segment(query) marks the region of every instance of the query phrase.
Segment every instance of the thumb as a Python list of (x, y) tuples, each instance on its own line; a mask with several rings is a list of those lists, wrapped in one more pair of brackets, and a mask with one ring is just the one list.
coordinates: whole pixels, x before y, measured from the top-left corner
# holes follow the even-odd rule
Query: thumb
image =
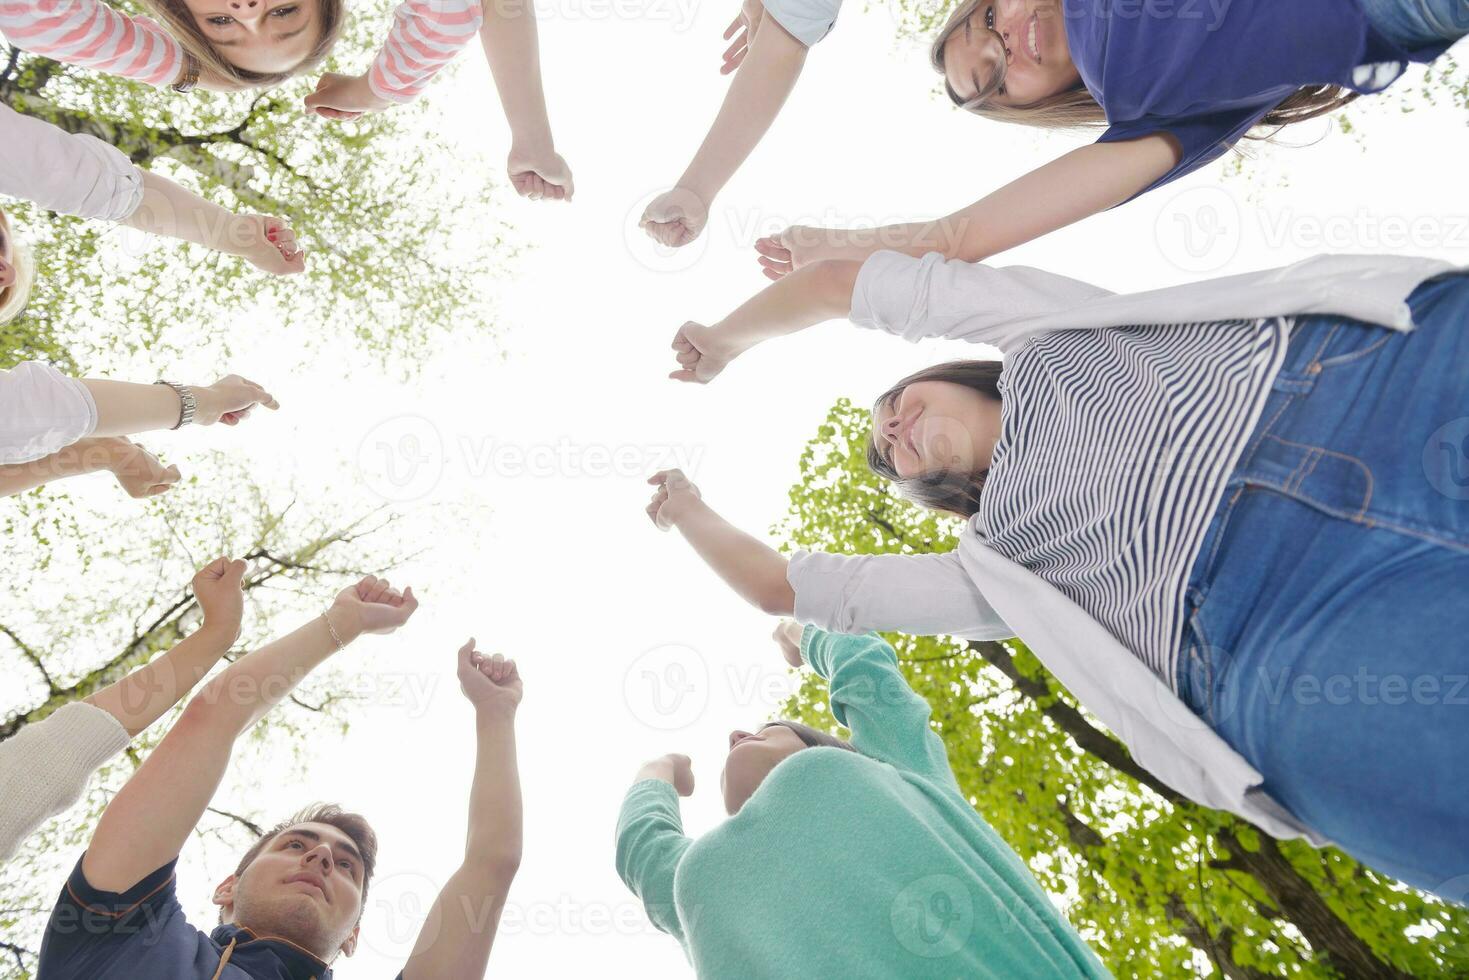
[(472, 636), (459, 650), (457, 656), (458, 666), (462, 668), (472, 668), (472, 663), (471, 659), (475, 646), (475, 640)]
[(237, 586), (241, 584), (247, 569), (247, 564), (244, 560), (236, 559), (229, 562), (224, 579), (231, 584)]

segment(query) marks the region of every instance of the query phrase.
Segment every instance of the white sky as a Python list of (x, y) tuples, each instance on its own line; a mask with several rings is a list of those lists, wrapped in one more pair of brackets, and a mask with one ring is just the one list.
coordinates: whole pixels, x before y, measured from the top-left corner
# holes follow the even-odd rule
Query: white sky
[[(423, 593), (423, 609), (400, 635), (367, 639), (345, 656), (369, 684), (408, 677), (429, 698), (364, 710), (344, 739), (324, 741), (306, 777), (245, 803), (272, 820), (313, 799), (336, 800), (371, 817), (383, 846), (358, 956), (337, 966), (344, 980), (392, 977), (412, 943), (419, 909), (460, 861), (472, 751), (471, 717), (452, 676), (453, 652), (467, 635), (520, 659), (527, 689), (518, 725), (526, 815), (525, 857), (491, 963), (490, 976), (688, 976), (678, 944), (652, 929), (613, 872), (612, 830), (621, 796), (641, 761), (674, 749), (692, 755), (701, 790), (684, 807), (686, 827), (696, 835), (723, 817), (716, 790), (726, 732), (767, 718), (789, 688), (765, 619), (722, 588), (678, 538), (657, 533), (645, 519), (646, 474), (678, 457), (726, 517), (758, 534), (783, 514), (801, 449), (839, 395), (865, 401), (902, 373), (951, 355), (832, 324), (750, 354), (707, 390), (667, 382), (670, 335), (687, 318), (711, 323), (762, 285), (750, 246), (757, 235), (795, 222), (851, 226), (943, 214), (1058, 154), (1077, 141), (970, 120), (936, 99), (923, 45), (894, 41), (890, 14), (849, 5), (833, 34), (813, 52), (797, 91), (766, 141), (718, 200), (704, 239), (674, 257), (659, 257), (634, 226), (644, 201), (680, 174), (725, 91), (717, 69), (734, 0), (558, 0), (543, 7), (542, 57), (558, 144), (578, 177), (573, 206), (500, 199), (519, 240), (531, 247), (500, 286), (505, 359), (470, 324), (407, 386), (324, 354), (317, 369), (281, 376), (274, 347), (291, 339), (264, 327), (261, 342), (228, 367), (271, 385), (287, 409), (222, 436), (214, 430), (155, 440), (165, 450), (226, 444), (266, 472), (294, 472), (299, 485), (359, 499), (379, 492), (408, 510), (441, 501), (485, 506), (477, 527), (442, 526), (428, 557), (393, 577)], [(1222, 180), (1220, 164), (1131, 205), (1003, 256), (1126, 291), (1278, 265), (1321, 251), (1405, 251), (1469, 261), (1469, 197), (1462, 184), (1469, 134), (1459, 113), (1437, 109), (1404, 116), (1386, 104), (1358, 113), (1369, 149), (1335, 132), (1311, 148), (1262, 151), (1249, 178)], [(509, 143), (480, 54), (470, 49), (457, 76), (429, 91), (455, 133), (499, 165)], [(213, 882), (231, 869), (185, 865), (180, 896), (201, 915)], [(383, 452), (427, 455), (406, 484), (384, 476)], [(226, 366), (198, 363), (176, 373), (201, 378)], [(683, 702), (669, 700), (681, 676), (688, 681)], [(1294, 141), (1320, 135), (1309, 123)]]

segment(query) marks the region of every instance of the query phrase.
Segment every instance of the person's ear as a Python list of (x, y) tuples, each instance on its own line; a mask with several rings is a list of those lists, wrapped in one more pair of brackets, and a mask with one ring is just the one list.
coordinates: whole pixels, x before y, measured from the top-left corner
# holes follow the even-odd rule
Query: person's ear
[(354, 953), (358, 942), (360, 930), (360, 923), (353, 928), (353, 930), (342, 944), (340, 948), (343, 955), (350, 958)]
[(231, 875), (218, 884), (212, 896), (211, 901), (222, 909), (224, 918), (227, 922), (232, 916), (235, 894), (235, 888), (238, 880), (235, 875)]

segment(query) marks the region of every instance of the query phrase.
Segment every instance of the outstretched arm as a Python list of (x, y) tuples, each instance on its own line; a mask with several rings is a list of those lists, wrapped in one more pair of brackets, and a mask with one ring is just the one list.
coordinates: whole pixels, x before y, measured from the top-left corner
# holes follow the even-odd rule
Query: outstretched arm
[(793, 334), (825, 321), (846, 316), (851, 310), (853, 289), (861, 263), (846, 261), (822, 261), (803, 268), (765, 288), (713, 327), (690, 322), (681, 327), (671, 344), (680, 366), (669, 377), (675, 380), (706, 383), (719, 374), (732, 360), (763, 341)]
[(886, 226), (867, 230), (793, 227), (757, 242), (759, 261), (770, 278), (778, 278), (811, 262), (834, 258), (861, 261), (878, 250), (890, 250), (918, 256), (935, 251), (966, 262), (977, 262), (1125, 202), (1150, 186), (1174, 167), (1179, 154), (1169, 136), (1155, 134), (1132, 140), (1091, 144), (1078, 148), (1008, 184), (971, 205), (938, 220)]
[(649, 204), (640, 222), (649, 235), (665, 246), (679, 247), (695, 239), (704, 228), (712, 202), (768, 131), (795, 85), (805, 63), (808, 48), (767, 15), (761, 18), (710, 130), (675, 187)]
[(410, 589), (400, 594), (385, 581), (370, 576), (340, 593), (330, 609), (289, 634), (239, 659), (197, 693), (160, 744), (106, 807), (81, 865), (88, 883), (101, 891), (122, 893), (176, 856), (202, 816), (225, 773), (237, 739), (294, 690), (309, 672), (364, 633), (390, 633), (410, 617), (418, 605)]
[(475, 651), (473, 638), (459, 650), (458, 674), (462, 691), (475, 709), (476, 761), (470, 797), (468, 832), (464, 861), (438, 894), (403, 971), (403, 980), (434, 980), (447, 977), (470, 979), (483, 977), (509, 889), (520, 862), (522, 847), (522, 805), (517, 763), (514, 722), (524, 688), (515, 663), (497, 654), (489, 658)]
[(673, 753), (649, 762), (641, 767), (633, 784), (626, 794), (619, 817), (616, 835), (616, 870), (623, 882), (641, 901), (649, 918), (656, 927), (684, 943), (685, 938), (674, 900), (673, 881), (677, 867), (691, 841), (683, 832), (678, 799), (692, 795), (694, 783), (689, 756)]
[(794, 611), (795, 594), (786, 579), (788, 560), (760, 540), (736, 528), (703, 502), (698, 489), (677, 469), (658, 472), (648, 482), (658, 488), (646, 511), (657, 527), (664, 531), (676, 526), (704, 561), (739, 595), (768, 614), (790, 616)]
[(511, 132), (512, 144), (506, 171), (519, 195), (535, 199), (570, 200), (575, 190), (569, 167), (555, 150), (542, 83), (537, 23), (534, 5), (528, 0), (486, 0), (484, 22), (480, 30), (481, 43)]
[(305, 253), (298, 244), (293, 230), (282, 219), (250, 214), (236, 215), (165, 177), (142, 169), (142, 203), (121, 223), (148, 233), (186, 241), (245, 259), (264, 271), (279, 275), (298, 274), (305, 266)]
[(191, 586), (203, 614), (203, 622), (197, 630), (170, 650), (122, 679), (83, 699), (109, 712), (131, 736), (136, 736), (159, 718), (200, 681), (237, 640), (243, 613), (242, 581), (246, 570), (245, 562), (220, 557), (194, 575)]

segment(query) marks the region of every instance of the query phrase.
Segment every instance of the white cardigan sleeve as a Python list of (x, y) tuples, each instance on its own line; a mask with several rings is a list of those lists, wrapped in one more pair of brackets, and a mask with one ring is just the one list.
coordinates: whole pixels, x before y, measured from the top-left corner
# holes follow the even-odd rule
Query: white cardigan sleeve
[(12, 370), (0, 372), (0, 465), (23, 463), (43, 458), (91, 434), (97, 426), (97, 409), (90, 392), (84, 384), (41, 362), (23, 362)]
[(10, 858), (23, 840), (48, 818), (66, 810), (80, 798), (92, 774), (105, 761), (123, 749), (130, 740), (125, 728), (108, 712), (84, 701), (66, 704), (40, 722), (24, 726), (19, 733), (0, 743), (0, 863)]
[(44, 120), (28, 116), (0, 103), (0, 143), (6, 148), (0, 155), (0, 193), (32, 202), (47, 210), (80, 217), (119, 221), (128, 218), (139, 208), (143, 194), (142, 173), (115, 147), (87, 134), (71, 134)]
[(950, 635), (973, 640), (1006, 639), (1014, 635), (976, 586), (961, 563), (958, 552), (911, 555), (888, 554), (852, 555), (797, 551), (790, 558), (786, 577), (795, 594), (794, 619), (829, 632), (853, 634), (875, 631), (898, 631), (914, 635)]
[(992, 345), (1008, 352), (1033, 333), (1012, 328), (1113, 294), (1098, 286), (1025, 266), (1002, 268), (947, 259), (933, 251), (919, 258), (892, 251), (878, 251), (865, 260), (855, 282), (849, 319), (857, 326), (885, 331), (913, 342), (931, 338), (945, 338)]

